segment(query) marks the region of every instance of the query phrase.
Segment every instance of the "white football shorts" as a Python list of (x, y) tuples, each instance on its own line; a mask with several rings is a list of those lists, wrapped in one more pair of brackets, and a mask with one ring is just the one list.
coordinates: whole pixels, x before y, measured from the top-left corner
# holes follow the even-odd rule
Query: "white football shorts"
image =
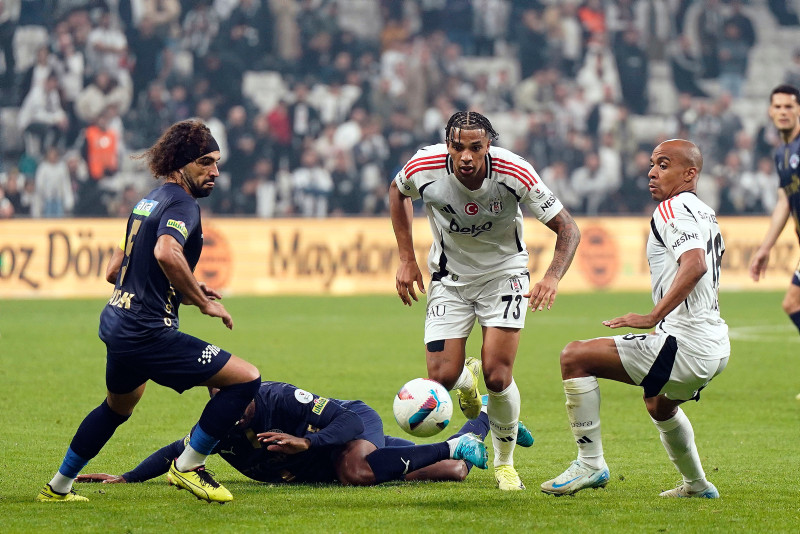
[(722, 372), (727, 364), (729, 355), (715, 360), (703, 358), (681, 346), (681, 342), (673, 336), (663, 333), (653, 334), (630, 334), (613, 336), (623, 366), (633, 381), (644, 388), (646, 397), (652, 397), (663, 393), (671, 400), (698, 400), (700, 391), (716, 376)]
[(523, 328), (528, 307), (528, 299), (523, 296), (529, 289), (529, 276), (527, 272), (519, 275), (505, 275), (479, 284), (462, 286), (448, 286), (436, 281), (431, 282), (428, 292), (427, 301), (424, 343), (441, 340), (467, 338), (472, 330), (476, 319), (482, 327), (493, 327)]

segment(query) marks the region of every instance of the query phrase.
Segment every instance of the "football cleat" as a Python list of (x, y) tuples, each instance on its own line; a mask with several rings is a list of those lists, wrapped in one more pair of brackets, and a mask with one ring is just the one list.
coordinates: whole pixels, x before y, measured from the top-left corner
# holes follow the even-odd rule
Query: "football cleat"
[(518, 423), (518, 431), (516, 441), (517, 445), (524, 447), (530, 447), (534, 444), (534, 439), (531, 433), (527, 427), (520, 421)]
[[(517, 445), (524, 447), (531, 447), (534, 443), (534, 439), (529, 429), (520, 420), (518, 423), (518, 431), (516, 441)], [(488, 395), (485, 394), (481, 396), (482, 406), (481, 410), (485, 412), (488, 401)]]
[(460, 435), (453, 454), (453, 459), (460, 460), (464, 460), (469, 462), (480, 469), (487, 469), (488, 465), (488, 454), (485, 445), (479, 437), (471, 433)]
[(606, 486), (609, 480), (610, 474), (608, 468), (605, 464), (602, 469), (594, 469), (583, 463), (579, 460), (574, 460), (566, 471), (557, 477), (542, 484), (541, 487), (542, 492), (549, 494), (558, 496), (565, 495), (571, 495), (585, 488), (602, 488)]
[(518, 491), (526, 489), (514, 467), (510, 465), (500, 465), (495, 467), (495, 479), (500, 490), (507, 491)]
[(476, 419), (480, 413), (482, 405), (481, 398), (478, 387), (481, 364), (480, 360), (473, 358), (467, 358), (464, 365), (473, 376), (473, 387), (466, 390), (461, 389), (457, 389), (460, 409), (467, 419)]
[(61, 494), (54, 491), (48, 483), (38, 493), (35, 500), (39, 502), (87, 502), (90, 500), (83, 496), (76, 494), (74, 490), (72, 490), (65, 494)]
[(185, 489), (192, 493), (200, 500), (223, 503), (233, 500), (232, 494), (223, 486), (214, 480), (211, 473), (207, 471), (203, 465), (187, 472), (178, 471), (173, 460), (167, 474), (167, 480), (169, 484), (177, 487), (177, 489)]
[(700, 491), (694, 492), (689, 489), (688, 485), (681, 481), (676, 488), (669, 490), (660, 493), (660, 497), (671, 498), (705, 498), (709, 499), (720, 498), (719, 492), (713, 484), (709, 483), (708, 487)]

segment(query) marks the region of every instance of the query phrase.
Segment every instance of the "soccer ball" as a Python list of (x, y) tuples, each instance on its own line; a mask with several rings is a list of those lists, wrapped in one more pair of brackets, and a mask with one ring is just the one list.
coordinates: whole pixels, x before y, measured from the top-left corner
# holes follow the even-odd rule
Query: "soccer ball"
[(447, 426), (452, 416), (453, 406), (448, 391), (439, 383), (433, 380), (422, 378), (416, 378), (403, 385), (395, 396), (393, 404), (393, 412), (398, 425), (409, 434), (419, 437), (427, 437), (435, 435)]

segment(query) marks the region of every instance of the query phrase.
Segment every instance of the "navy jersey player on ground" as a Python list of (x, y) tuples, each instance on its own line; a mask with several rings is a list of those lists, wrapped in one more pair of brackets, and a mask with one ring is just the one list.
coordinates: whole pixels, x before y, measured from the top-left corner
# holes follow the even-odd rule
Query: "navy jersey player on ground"
[(203, 314), (220, 318), (229, 329), (233, 327), (232, 317), (218, 300), (220, 295), (194, 278), (193, 271), (202, 250), (202, 229), (197, 198), (209, 196), (213, 189), (218, 172), (219, 148), (208, 128), (200, 122), (188, 120), (173, 124), (153, 146), (139, 157), (146, 158), (154, 177), (164, 177), (165, 183), (152, 191), (136, 205), (128, 220), (125, 239), (108, 264), (107, 279), (115, 285), (112, 296), (101, 314), (99, 333), (107, 348), (106, 378), (107, 396), (103, 403), (89, 414), (80, 425), (56, 475), (39, 493), (37, 500), (45, 502), (87, 501), (72, 491), (73, 480), (89, 461), (96, 456), (118, 427), (128, 419), (144, 392), (147, 381), (151, 380), (180, 392), (198, 385), (220, 388), (220, 392), (208, 402), (184, 451), (171, 463), (167, 477), (169, 482), (207, 501), (225, 502), (233, 499), (229, 491), (216, 482), (204, 468), (205, 458), (237, 422), (260, 387), (260, 375), (255, 366), (214, 345), (178, 331), (178, 309), (181, 303), (194, 304)]
[[(770, 225), (761, 245), (753, 255), (750, 265), (750, 274), (754, 281), (758, 281), (766, 273), (770, 252), (791, 216), (794, 221), (796, 234), (800, 240), (800, 91), (795, 87), (788, 85), (781, 85), (773, 89), (770, 98), (769, 115), (780, 135), (782, 143), (775, 151), (775, 164), (779, 177), (778, 199), (772, 213)], [(782, 302), (782, 308), (800, 331), (800, 265), (793, 274), (791, 282)], [(796, 400), (800, 400), (799, 393)]]
[[(384, 435), (383, 424), (376, 411), (361, 401), (346, 401), (322, 397), (282, 382), (263, 382), (257, 395), (233, 430), (217, 444), (214, 451), (241, 473), (254, 480), (271, 483), (327, 483), (337, 481), (346, 485), (371, 485), (393, 480), (415, 480), (462, 481), (473, 464), (484, 470), (487, 466), (487, 452), (482, 442), (489, 430), (488, 419), (484, 412), (475, 420), (468, 421), (460, 431), (445, 442), (417, 446), (408, 440)], [(159, 476), (168, 470), (171, 459), (184, 449), (185, 437), (155, 452), (132, 470), (122, 475), (88, 474), (79, 476), (77, 481), (140, 482)], [(525, 427), (520, 425), (520, 445), (531, 446), (534, 440)]]
[(643, 387), (644, 402), (670, 459), (684, 478), (677, 487), (660, 493), (661, 497), (691, 497), (714, 498), (720, 496), (714, 485), (707, 481), (698, 456), (692, 426), (679, 405), (688, 400), (699, 400), (699, 393), (727, 364), (730, 351), (727, 326), (719, 314), (718, 295), (720, 268), (724, 245), (714, 211), (695, 196), (696, 184), (702, 168), (702, 157), (698, 148), (689, 141), (677, 139), (660, 143), (652, 152), (649, 188), (652, 198), (659, 202), (651, 220), (651, 230), (647, 243), (647, 255), (651, 274), (653, 309), (647, 314), (629, 313), (602, 323), (613, 329), (624, 327), (655, 330), (647, 334), (631, 334), (571, 342), (561, 351), (560, 360), (568, 417), (574, 438), (578, 445), (578, 458), (559, 476), (542, 484), (542, 492), (557, 495), (573, 494), (584, 488), (604, 487), (609, 479), (609, 470), (604, 459), (599, 418), (600, 395), (597, 377)]
[[(495, 478), (501, 490), (521, 490), (525, 488), (512, 463), (520, 408), (520, 395), (512, 373), (527, 309), (550, 309), (555, 300), (559, 284), (573, 258), (580, 239), (578, 226), (527, 161), (510, 151), (491, 145), (498, 136), (488, 119), (479, 113), (462, 111), (451, 116), (445, 128), (446, 143), (421, 148), (396, 176), (390, 187), (390, 213), (401, 261), (396, 274), (396, 289), (403, 303), (410, 306), (417, 298), (414, 283), (422, 293), (426, 292), (415, 253), (412, 235), (412, 200), (422, 198), (434, 236), (427, 264), (432, 277), (427, 300), (425, 337), (428, 377), (458, 391), (461, 409), (469, 419), (478, 416), (481, 405), (477, 388), (481, 364), (488, 393), (488, 414), (492, 432)], [(526, 205), (533, 215), (557, 235), (553, 258), (542, 279), (529, 288), (528, 255), (524, 239), (521, 205)], [(477, 319), (482, 328), (483, 340), (480, 361), (465, 355), (466, 341)]]

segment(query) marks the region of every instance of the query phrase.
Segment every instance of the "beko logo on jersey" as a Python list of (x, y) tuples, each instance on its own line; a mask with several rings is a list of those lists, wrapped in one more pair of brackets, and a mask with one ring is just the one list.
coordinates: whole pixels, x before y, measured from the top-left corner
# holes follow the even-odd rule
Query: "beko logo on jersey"
[(672, 245), (673, 250), (682, 244), (688, 241), (693, 239), (695, 240), (699, 239), (699, 235), (694, 233), (688, 233), (684, 232)]
[(451, 219), (449, 227), (450, 233), (456, 233), (476, 237), (481, 234), (492, 229), (492, 222), (488, 221), (482, 224), (474, 224), (470, 226), (460, 227), (455, 219)]

